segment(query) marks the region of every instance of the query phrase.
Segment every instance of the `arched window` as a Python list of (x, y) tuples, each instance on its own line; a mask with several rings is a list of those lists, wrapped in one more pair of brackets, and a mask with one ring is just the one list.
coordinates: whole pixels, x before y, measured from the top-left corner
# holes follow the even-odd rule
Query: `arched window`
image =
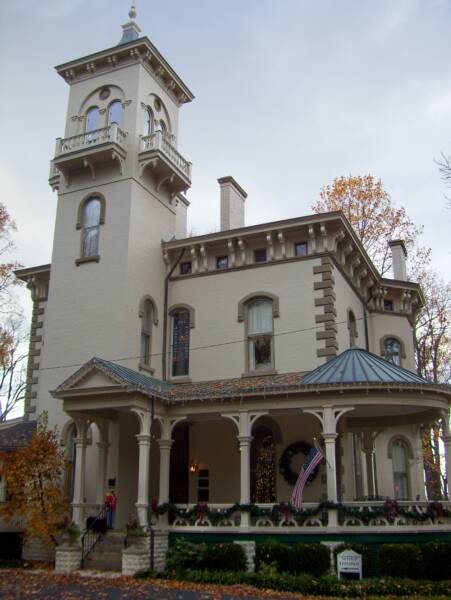
[(91, 197), (84, 203), (83, 210), (82, 235), (82, 257), (90, 257), (97, 256), (99, 252), (99, 233), (101, 218), (101, 200), (97, 197)]
[(122, 108), (122, 104), (120, 100), (115, 100), (109, 105), (108, 116), (108, 125), (115, 123), (120, 127), (122, 123), (122, 114), (123, 110)]
[(86, 112), (85, 132), (91, 132), (99, 128), (100, 117), (99, 108), (97, 107), (92, 107)]
[(386, 338), (384, 344), (384, 349), (385, 359), (390, 362), (398, 366), (401, 366), (401, 344), (397, 339), (393, 338)]
[(276, 501), (276, 447), (273, 433), (269, 427), (261, 425), (255, 427), (253, 431), (253, 437), (251, 447), (250, 471), (251, 479), (251, 501), (261, 503), (272, 503)]
[(251, 301), (247, 306), (247, 317), (246, 321), (248, 346), (248, 370), (253, 371), (263, 369), (270, 369), (274, 368), (273, 331), (273, 304), (271, 300), (264, 298), (258, 298)]
[(408, 499), (409, 493), (409, 478), (408, 473), (409, 469), (408, 456), (408, 450), (405, 443), (401, 440), (396, 440), (391, 447), (394, 488), (394, 497), (398, 500), (404, 500)]
[(349, 333), (350, 347), (352, 347), (356, 346), (356, 339), (358, 335), (356, 320), (355, 316), (352, 310), (348, 310), (348, 327)]
[(146, 136), (151, 135), (153, 132), (153, 114), (150, 108), (147, 107), (144, 113), (144, 130), (143, 135)]
[(172, 368), (171, 372), (173, 377), (182, 376), (187, 376), (189, 372), (189, 349), (190, 327), (190, 311), (187, 309), (177, 309), (172, 314)]
[(148, 299), (144, 301), (142, 309), (141, 336), (141, 344), (140, 361), (143, 366), (150, 366), (151, 358), (151, 332), (153, 317), (153, 306), (151, 300)]

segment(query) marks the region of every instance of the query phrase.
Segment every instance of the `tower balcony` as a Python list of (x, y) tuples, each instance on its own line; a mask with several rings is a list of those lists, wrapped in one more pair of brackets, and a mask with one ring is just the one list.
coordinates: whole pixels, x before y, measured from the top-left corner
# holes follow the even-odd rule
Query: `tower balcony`
[(140, 137), (140, 141), (139, 162), (141, 174), (149, 167), (156, 179), (156, 184), (157, 192), (165, 184), (168, 188), (172, 196), (185, 191), (191, 186), (191, 162), (187, 161), (170, 142), (165, 134), (161, 130), (149, 135)]
[(49, 184), (53, 187), (57, 187), (59, 180), (59, 174), (63, 175), (67, 186), (72, 172), (88, 168), (94, 181), (96, 177), (96, 170), (101, 163), (116, 162), (121, 175), (126, 155), (125, 145), (126, 135), (115, 122), (106, 127), (66, 138), (57, 138), (54, 158), (51, 162)]

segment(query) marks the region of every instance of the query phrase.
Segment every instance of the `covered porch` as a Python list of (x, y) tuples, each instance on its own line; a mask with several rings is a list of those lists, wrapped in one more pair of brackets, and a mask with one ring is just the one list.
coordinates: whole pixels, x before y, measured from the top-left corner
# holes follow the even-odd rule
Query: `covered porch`
[[(53, 393), (64, 402), (64, 409), (76, 427), (73, 490), (73, 520), (83, 529), (87, 517), (101, 510), (108, 480), (114, 480), (118, 501), (116, 527), (121, 528), (137, 519), (140, 528), (155, 526), (174, 532), (260, 533), (267, 534), (378, 531), (451, 531), (451, 506), (447, 499), (439, 503), (427, 503), (424, 491), (420, 426), (448, 413), (449, 391), (421, 382), (310, 382), (293, 375), (223, 382), (171, 385), (95, 358)], [(305, 488), (302, 509), (296, 509), (289, 504), (296, 476), (312, 443), (322, 446), (324, 459)], [(451, 463), (451, 438), (448, 431), (446, 446), (448, 477)]]

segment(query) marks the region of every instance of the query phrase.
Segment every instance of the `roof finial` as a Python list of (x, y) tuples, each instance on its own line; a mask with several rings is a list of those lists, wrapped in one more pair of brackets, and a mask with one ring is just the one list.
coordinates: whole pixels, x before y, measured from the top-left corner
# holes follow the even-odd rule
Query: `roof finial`
[(132, 0), (129, 12), (128, 11), (129, 21), (122, 26), (123, 30), (123, 34), (121, 39), (119, 45), (133, 41), (139, 38), (141, 30), (137, 24), (135, 20), (137, 13), (136, 9), (135, 0)]
[(137, 19), (136, 18), (137, 15), (135, 1), (133, 0), (128, 14), (131, 20)]

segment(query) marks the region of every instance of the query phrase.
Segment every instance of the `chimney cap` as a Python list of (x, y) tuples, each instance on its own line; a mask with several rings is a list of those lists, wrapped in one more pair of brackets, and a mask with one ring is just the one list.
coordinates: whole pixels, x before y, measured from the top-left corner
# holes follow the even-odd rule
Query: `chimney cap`
[(247, 198), (247, 194), (244, 190), (236, 181), (232, 176), (224, 176), (226, 177), (222, 177), (217, 180), (220, 185), (226, 184), (228, 183), (234, 186), (239, 193), (245, 198)]
[(399, 246), (401, 247), (403, 251), (405, 256), (407, 257), (407, 251), (404, 240), (400, 239), (396, 239), (398, 240), (390, 240), (389, 243), (388, 242), (390, 248), (397, 246)]

